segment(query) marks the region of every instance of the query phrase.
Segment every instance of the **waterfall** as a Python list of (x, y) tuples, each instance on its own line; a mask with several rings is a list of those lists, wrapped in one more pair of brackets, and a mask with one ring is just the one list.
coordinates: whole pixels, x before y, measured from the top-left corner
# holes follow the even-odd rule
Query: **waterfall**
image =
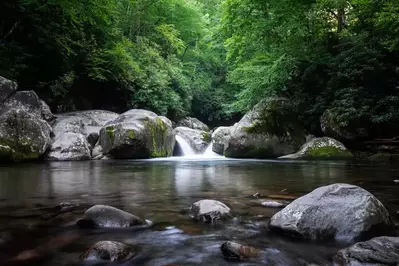
[(176, 135), (176, 140), (179, 144), (182, 150), (183, 156), (191, 156), (195, 155), (195, 151), (193, 149), (186, 140), (181, 137), (180, 136)]
[(207, 148), (203, 154), (203, 157), (208, 158), (213, 158), (222, 157), (222, 156), (214, 152), (213, 153), (212, 146), (213, 148), (213, 144), (211, 141), (211, 143)]

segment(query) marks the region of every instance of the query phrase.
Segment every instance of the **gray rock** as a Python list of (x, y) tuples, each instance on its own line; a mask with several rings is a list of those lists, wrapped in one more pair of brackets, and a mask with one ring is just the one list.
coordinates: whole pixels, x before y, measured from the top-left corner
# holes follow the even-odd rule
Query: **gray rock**
[(187, 141), (196, 153), (203, 153), (209, 145), (209, 144), (211, 140), (211, 136), (209, 132), (198, 130), (193, 129), (186, 127), (176, 127), (174, 131), (176, 135), (180, 136), (182, 138)]
[(18, 88), (17, 83), (14, 82), (10, 80), (0, 76), (0, 104), (1, 104), (13, 94), (17, 89)]
[(177, 123), (177, 127), (186, 127), (197, 130), (205, 131), (209, 131), (209, 127), (207, 125), (196, 118), (191, 117), (187, 117), (181, 120)]
[[(109, 121), (118, 117), (118, 114), (112, 112), (99, 110), (90, 110), (88, 111), (72, 112), (70, 113), (58, 114), (56, 120), (53, 125), (54, 138), (55, 140), (47, 157), (48, 160), (87, 160), (91, 158), (91, 151), (98, 141), (100, 128)], [(96, 154), (97, 160), (99, 154)], [(100, 151), (98, 147), (96, 151)]]
[(16, 108), (21, 109), (39, 118), (48, 121), (52, 121), (55, 117), (50, 110), (49, 106), (43, 101), (42, 101), (34, 91), (18, 91), (6, 100), (3, 105), (2, 109)]
[(380, 201), (367, 191), (355, 185), (343, 184), (335, 184), (318, 188), (306, 195), (297, 199), (272, 217), (269, 224), (269, 228), (274, 231), (281, 232), (292, 236), (296, 236), (308, 239), (334, 239), (342, 241), (354, 241), (381, 235), (393, 233), (393, 224), (386, 209)]
[(51, 128), (47, 122), (21, 109), (15, 108), (11, 108), (0, 115), (0, 158), (3, 160), (20, 161), (37, 159), (44, 154), (51, 144), (51, 137), (50, 139)]
[(202, 221), (206, 223), (213, 223), (217, 220), (222, 220), (227, 219), (231, 217), (231, 212), (230, 208), (223, 203), (219, 201), (213, 200), (201, 200), (196, 202), (191, 206), (190, 210), (192, 215), (191, 216), (196, 220)]
[(216, 154), (224, 155), (224, 152), (229, 142), (231, 134), (231, 131), (232, 127), (218, 127), (212, 134), (212, 141), (213, 145), (212, 148), (213, 152), (218, 153)]
[(394, 265), (399, 265), (399, 237), (377, 237), (365, 242), (361, 242), (357, 243), (350, 247), (340, 250), (334, 257), (334, 262), (339, 265), (346, 266), (359, 266), (364, 265), (371, 266)]
[(70, 161), (91, 160), (91, 153), (86, 139), (84, 135), (78, 133), (66, 132), (57, 135), (49, 151), (46, 155), (46, 160), (57, 161)]
[(160, 119), (169, 126), (173, 128), (173, 124), (171, 120), (168, 118), (164, 116), (159, 116)]
[(300, 150), (296, 153), (280, 157), (279, 159), (313, 159), (311, 160), (318, 159), (330, 160), (343, 159), (348, 159), (353, 158), (353, 154), (349, 151), (347, 149), (342, 143), (334, 139), (327, 137), (321, 138), (315, 138), (310, 141), (302, 146)]
[(101, 146), (101, 144), (100, 146), (98, 142), (93, 149), (91, 155), (93, 160), (100, 160), (104, 158), (103, 151), (103, 150)]
[(230, 129), (230, 137), (224, 152), (225, 157), (242, 158), (276, 158), (293, 153), (299, 149), (305, 142), (305, 136), (304, 131), (298, 123), (296, 115), (284, 109), (286, 104), (287, 100), (278, 98), (271, 98), (258, 104)]
[(338, 121), (337, 116), (338, 116), (334, 111), (330, 110), (326, 110), (320, 119), (321, 128), (324, 133), (328, 136), (338, 140), (343, 141), (363, 140), (369, 138), (369, 131), (370, 125), (362, 125), (359, 120), (358, 124), (344, 125)]
[(231, 241), (226, 241), (228, 242), (224, 242), (221, 246), (221, 251), (224, 257), (229, 260), (235, 260), (240, 261), (257, 258), (261, 257), (263, 252), (260, 250), (253, 247), (244, 245)]
[(120, 228), (136, 226), (140, 225), (144, 225), (147, 223), (136, 216), (129, 213), (113, 207), (105, 205), (95, 205), (86, 211), (81, 219), (77, 221), (77, 225), (81, 227), (89, 227), (112, 228)]
[(102, 241), (98, 242), (79, 257), (83, 260), (88, 261), (109, 261), (113, 262), (115, 261), (120, 263), (128, 260), (135, 255), (137, 251), (135, 247), (118, 242), (114, 241)]
[(138, 109), (133, 109), (122, 114), (114, 120), (107, 123), (100, 131), (100, 144), (103, 149), (103, 153), (113, 158), (120, 159), (140, 159), (172, 156), (173, 150), (175, 143), (175, 138), (172, 127), (166, 123), (154, 113), (149, 111)]

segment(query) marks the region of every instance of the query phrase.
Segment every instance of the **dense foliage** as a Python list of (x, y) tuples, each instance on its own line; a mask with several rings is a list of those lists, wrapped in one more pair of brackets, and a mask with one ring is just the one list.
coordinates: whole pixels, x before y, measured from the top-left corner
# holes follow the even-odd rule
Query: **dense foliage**
[(212, 125), (230, 123), (230, 118), (249, 109), (262, 99), (273, 96), (288, 98), (291, 109), (300, 114), (299, 120), (311, 133), (320, 134), (320, 117), (328, 109), (342, 125), (364, 126), (372, 129), (374, 137), (394, 134), (399, 120), (399, 2), (394, 0), (21, 0), (5, 0), (0, 3), (0, 75), (17, 80), (23, 89), (34, 89), (57, 112), (79, 109), (99, 108), (121, 111), (134, 107), (150, 109), (174, 119), (191, 114)]

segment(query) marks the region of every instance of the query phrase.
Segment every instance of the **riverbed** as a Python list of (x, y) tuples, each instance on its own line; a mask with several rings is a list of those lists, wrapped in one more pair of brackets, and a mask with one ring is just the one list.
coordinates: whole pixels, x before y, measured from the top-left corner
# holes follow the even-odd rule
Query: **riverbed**
[[(118, 265), (114, 263), (83, 263), (78, 256), (99, 240), (115, 240), (137, 246), (137, 255), (125, 265), (233, 265), (221, 257), (220, 246), (225, 240), (233, 240), (265, 250), (265, 256), (258, 260), (233, 263), (237, 265), (332, 265), (331, 257), (345, 245), (332, 242), (314, 242), (289, 239), (271, 234), (266, 228), (269, 218), (281, 209), (262, 207), (262, 200), (270, 199), (288, 202), (321, 186), (336, 183), (348, 183), (360, 186), (374, 194), (387, 208), (397, 225), (399, 218), (399, 184), (393, 181), (399, 179), (399, 165), (346, 162), (318, 162), (251, 160), (236, 160), (220, 158), (169, 158), (154, 160), (141, 160), (33, 163), (0, 166), (0, 266), (15, 263), (25, 265)], [(96, 204), (106, 204), (128, 211), (149, 221), (153, 226), (148, 229), (135, 230), (129, 229), (77, 229), (75, 222), (87, 208)], [(224, 202), (233, 210), (234, 219), (226, 223), (211, 225), (200, 224), (191, 220), (186, 211), (191, 204), (202, 199), (214, 199)], [(79, 205), (69, 211), (61, 211), (58, 204), (66, 202)], [(261, 197), (254, 197), (258, 192)]]

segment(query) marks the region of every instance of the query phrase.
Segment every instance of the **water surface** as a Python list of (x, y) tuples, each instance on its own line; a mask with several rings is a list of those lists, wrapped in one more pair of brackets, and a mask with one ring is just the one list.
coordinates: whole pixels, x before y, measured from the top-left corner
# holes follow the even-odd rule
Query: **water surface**
[[(380, 199), (390, 212), (394, 220), (398, 221), (399, 201), (399, 185), (392, 181), (399, 179), (399, 165), (374, 165), (369, 163), (277, 161), (210, 159), (194, 157), (190, 159), (172, 158), (159, 160), (62, 162), (0, 166), (0, 265), (10, 264), (10, 260), (21, 262), (25, 265), (88, 265), (79, 261), (79, 255), (96, 242), (103, 240), (115, 240), (139, 246), (138, 256), (123, 265), (232, 265), (221, 257), (220, 246), (225, 240), (234, 240), (264, 249), (266, 256), (260, 260), (242, 263), (236, 265), (307, 265), (312, 263), (318, 265), (331, 265), (331, 257), (342, 246), (336, 243), (300, 241), (284, 238), (270, 234), (265, 227), (269, 219), (278, 209), (262, 207), (257, 199), (251, 196), (256, 193), (272, 197), (291, 199), (305, 194), (320, 186), (341, 182), (355, 184), (367, 189)], [(85, 230), (76, 228), (75, 222), (87, 208), (96, 204), (105, 204), (120, 208), (151, 221), (155, 227), (145, 230)], [(204, 225), (192, 221), (183, 210), (199, 199), (217, 199), (233, 208), (235, 219), (226, 224)], [(62, 202), (76, 203), (80, 206), (72, 212), (60, 213), (56, 206)], [(97, 265), (117, 265), (103, 263)]]

